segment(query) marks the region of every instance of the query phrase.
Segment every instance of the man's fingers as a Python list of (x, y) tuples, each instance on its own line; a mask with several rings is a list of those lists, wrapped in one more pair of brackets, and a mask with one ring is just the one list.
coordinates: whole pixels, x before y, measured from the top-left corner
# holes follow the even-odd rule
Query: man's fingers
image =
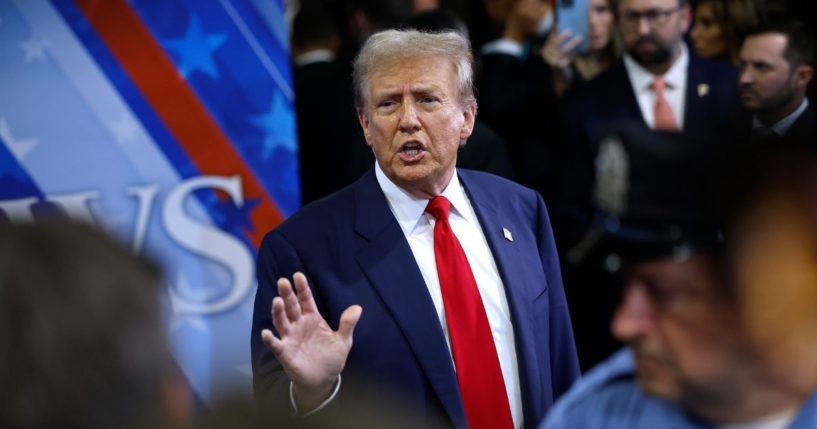
[(284, 300), (280, 297), (274, 297), (272, 304), (272, 315), (273, 323), (280, 335), (284, 336), (288, 335), (291, 329), (291, 324), (285, 312), (285, 308)]
[(280, 278), (278, 281), (279, 296), (283, 299), (285, 312), (291, 323), (292, 322), (297, 322), (301, 316), (301, 309), (296, 296), (292, 289), (292, 286), (288, 279), (284, 278)]
[(283, 345), (282, 341), (275, 336), (270, 329), (265, 329), (261, 331), (262, 340), (267, 347), (272, 350), (277, 357), (283, 350)]
[(293, 278), (298, 296), (298, 300), (300, 304), (301, 311), (305, 313), (317, 312), (317, 309), (311, 290), (308, 285), (308, 282), (304, 274), (300, 272), (296, 272), (293, 276)]
[(342, 314), (339, 322), (338, 333), (344, 341), (351, 342), (354, 329), (362, 314), (362, 307), (359, 305), (352, 305), (345, 310)]

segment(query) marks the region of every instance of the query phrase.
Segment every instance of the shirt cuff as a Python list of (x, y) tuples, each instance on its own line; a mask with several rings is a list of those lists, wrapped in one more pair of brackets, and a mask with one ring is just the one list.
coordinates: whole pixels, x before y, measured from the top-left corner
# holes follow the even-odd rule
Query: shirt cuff
[(290, 382), (289, 394), (292, 408), (293, 412), (293, 416), (306, 417), (316, 413), (327, 406), (337, 395), (339, 391), (341, 383), (341, 375), (339, 374), (336, 382), (333, 391), (329, 397), (315, 408), (305, 413), (301, 414), (296, 404), (294, 392), (294, 383)]

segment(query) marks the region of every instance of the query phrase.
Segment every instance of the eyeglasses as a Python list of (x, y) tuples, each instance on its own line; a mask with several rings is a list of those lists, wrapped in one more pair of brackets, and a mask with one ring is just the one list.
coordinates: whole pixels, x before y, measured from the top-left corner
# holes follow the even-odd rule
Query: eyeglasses
[(626, 10), (621, 13), (621, 19), (622, 23), (628, 26), (633, 27), (637, 25), (641, 22), (642, 18), (646, 20), (651, 27), (659, 27), (665, 25), (673, 14), (677, 12), (682, 8), (679, 7), (675, 7), (670, 9), (649, 9), (642, 11)]

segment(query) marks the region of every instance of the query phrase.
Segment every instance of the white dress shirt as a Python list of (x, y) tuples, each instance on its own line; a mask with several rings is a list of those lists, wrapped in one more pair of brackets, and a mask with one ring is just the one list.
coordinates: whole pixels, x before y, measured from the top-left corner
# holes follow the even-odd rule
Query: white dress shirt
[(501, 54), (513, 56), (521, 60), (524, 55), (524, 46), (520, 43), (510, 39), (501, 38), (485, 44), (481, 49), (481, 53), (484, 55), (497, 54)]
[[(476, 215), (457, 177), (455, 173), (442, 194), (451, 202), (449, 222), (465, 253), (473, 273), (485, 308), (498, 356), (515, 428), (523, 427), (522, 405), (513, 327), (504, 286), (498, 272), (496, 264)], [(450, 351), (450, 337), (446, 322), (442, 294), (439, 282), (433, 244), (434, 217), (424, 212), (429, 200), (416, 198), (393, 183), (376, 164), (376, 178), (387, 199), (390, 208), (406, 237), (432, 299)]]
[[(681, 52), (679, 56), (667, 72), (662, 76), (666, 84), (664, 95), (670, 107), (679, 130), (683, 131), (687, 81), (687, 73), (689, 61), (689, 53), (685, 43), (681, 43)], [(630, 55), (624, 54), (624, 64), (644, 120), (650, 128), (654, 128), (655, 118), (654, 112), (656, 96), (652, 88), (652, 83), (656, 76), (639, 64), (630, 56)]]

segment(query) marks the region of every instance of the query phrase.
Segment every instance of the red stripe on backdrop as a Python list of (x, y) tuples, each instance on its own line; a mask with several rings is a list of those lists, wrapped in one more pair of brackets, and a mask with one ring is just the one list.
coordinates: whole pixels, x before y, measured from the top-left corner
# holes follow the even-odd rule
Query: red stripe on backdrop
[(261, 201), (250, 214), (256, 231), (245, 231), (257, 248), (267, 231), (282, 222), (283, 217), (230, 142), (176, 68), (172, 61), (142, 22), (134, 10), (123, 0), (76, 0), (77, 5), (123, 68), (202, 174), (229, 176), (237, 174), (241, 177), (246, 199), (257, 198)]

